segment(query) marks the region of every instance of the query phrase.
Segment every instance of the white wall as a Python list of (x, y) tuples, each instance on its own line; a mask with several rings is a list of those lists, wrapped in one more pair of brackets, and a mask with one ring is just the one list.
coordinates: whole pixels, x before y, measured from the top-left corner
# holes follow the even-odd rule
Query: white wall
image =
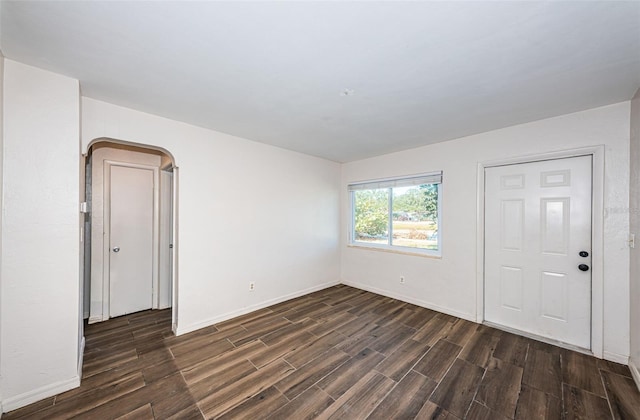
[[(345, 164), (342, 169), (342, 266), (341, 277), (343, 282), (392, 296), (401, 297), (416, 303), (471, 320), (476, 319), (477, 189), (477, 166), (479, 162), (596, 145), (605, 145), (605, 205), (606, 209), (604, 235), (604, 345), (605, 357), (626, 362), (629, 352), (629, 254), (626, 241), (629, 228), (628, 201), (629, 181), (629, 102), (604, 107), (489, 132), (464, 138)], [(350, 215), (347, 184), (356, 181), (427, 172), (443, 169), (442, 214), (440, 236), (442, 244), (442, 259), (411, 256), (347, 247)], [(398, 279), (402, 274), (407, 284), (400, 285)]]
[(630, 167), (630, 226), (631, 232), (635, 234), (637, 239), (636, 246), (630, 252), (630, 366), (638, 387), (640, 388), (640, 337), (640, 88), (631, 102), (630, 125), (631, 150)]
[[(174, 241), (178, 260), (178, 334), (190, 331), (284, 299), (336, 284), (339, 280), (339, 207), (340, 164), (124, 108), (88, 98), (82, 98), (82, 141), (84, 151), (93, 139), (105, 137), (161, 147), (171, 153), (179, 170), (177, 220), (179, 232)], [(256, 291), (248, 292), (249, 281), (256, 282)]]
[(90, 294), (90, 306), (89, 323), (96, 322), (109, 319), (109, 313), (103, 313), (103, 269), (104, 243), (103, 239), (104, 225), (104, 161), (107, 160), (160, 167), (161, 157), (157, 155), (107, 147), (101, 147), (95, 149), (92, 155), (91, 202), (90, 208), (91, 218), (91, 271)]
[(79, 239), (78, 208), (79, 186), (79, 84), (75, 80), (5, 59), (4, 80), (4, 165), (3, 170), (4, 192), (2, 229), (1, 312), (1, 362), (3, 409), (8, 410), (77, 386), (79, 290)]

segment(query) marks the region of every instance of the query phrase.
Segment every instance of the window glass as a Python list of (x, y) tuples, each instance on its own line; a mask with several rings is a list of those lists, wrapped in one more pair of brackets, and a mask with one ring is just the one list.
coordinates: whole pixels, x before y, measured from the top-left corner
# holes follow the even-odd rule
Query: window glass
[(371, 189), (354, 191), (354, 240), (360, 242), (365, 242), (383, 244), (388, 244), (389, 235), (389, 226), (388, 222), (389, 214), (389, 189)]
[(438, 184), (424, 184), (419, 186), (403, 187), (393, 187), (392, 238), (391, 245), (434, 250), (438, 250), (438, 240), (437, 236), (438, 228)]
[(404, 248), (428, 254), (440, 255), (439, 225), (440, 221), (440, 194), (442, 179), (442, 171), (431, 174), (358, 183), (349, 185), (352, 205), (352, 228), (351, 243), (355, 243), (385, 248)]

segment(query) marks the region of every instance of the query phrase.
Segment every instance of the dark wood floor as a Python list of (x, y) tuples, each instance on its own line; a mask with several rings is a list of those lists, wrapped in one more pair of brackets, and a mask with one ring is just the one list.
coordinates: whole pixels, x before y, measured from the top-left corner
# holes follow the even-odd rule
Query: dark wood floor
[(336, 286), (179, 337), (172, 336), (170, 329), (170, 311), (147, 311), (87, 326), (83, 378), (81, 387), (6, 414), (5, 420), (21, 418), (40, 419), (74, 418), (101, 419), (197, 419), (202, 418), (243, 419), (308, 419), (312, 418), (375, 419), (586, 419), (640, 419), (640, 395), (626, 366), (607, 362), (378, 295), (345, 286)]

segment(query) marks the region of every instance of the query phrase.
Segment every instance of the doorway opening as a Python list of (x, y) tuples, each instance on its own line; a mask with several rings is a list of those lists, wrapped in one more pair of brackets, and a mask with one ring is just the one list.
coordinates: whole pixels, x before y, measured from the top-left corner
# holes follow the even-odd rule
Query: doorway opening
[(100, 137), (91, 143), (84, 160), (85, 212), (83, 235), (84, 254), (83, 279), (83, 316), (91, 324), (107, 320), (114, 317), (144, 310), (172, 308), (172, 325), (174, 333), (177, 325), (176, 307), (177, 297), (176, 259), (177, 239), (177, 168), (173, 156), (167, 151), (154, 147)]

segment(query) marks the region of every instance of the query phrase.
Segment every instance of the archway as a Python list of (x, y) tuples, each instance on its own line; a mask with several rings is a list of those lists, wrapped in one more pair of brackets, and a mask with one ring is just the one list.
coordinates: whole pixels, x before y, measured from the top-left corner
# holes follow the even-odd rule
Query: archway
[(83, 317), (91, 324), (112, 318), (111, 291), (111, 256), (120, 254), (113, 254), (115, 248), (110, 243), (111, 222), (110, 205), (111, 187), (110, 180), (111, 169), (122, 167), (141, 170), (146, 169), (154, 173), (152, 265), (152, 282), (150, 302), (150, 309), (159, 309), (172, 308), (172, 328), (175, 333), (177, 326), (177, 264), (178, 232), (177, 225), (178, 197), (178, 168), (172, 154), (168, 151), (158, 147), (110, 138), (97, 138), (89, 143), (86, 154), (82, 156), (82, 181), (85, 194), (82, 254)]

